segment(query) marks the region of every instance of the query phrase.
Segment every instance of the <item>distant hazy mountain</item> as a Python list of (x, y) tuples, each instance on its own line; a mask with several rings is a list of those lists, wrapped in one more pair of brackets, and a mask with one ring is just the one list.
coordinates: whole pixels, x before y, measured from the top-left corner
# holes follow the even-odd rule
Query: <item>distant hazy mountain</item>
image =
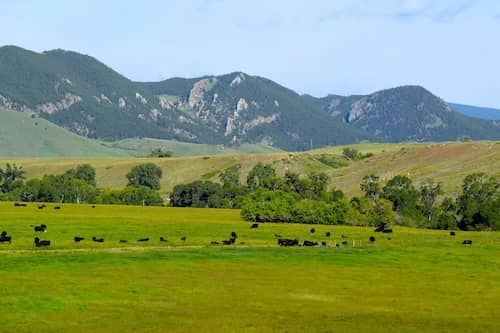
[(453, 103), (449, 103), (450, 107), (455, 111), (471, 117), (474, 117), (482, 119), (491, 120), (500, 120), (500, 109), (489, 108), (483, 107), (479, 107), (467, 105)]
[(13, 46), (0, 47), (0, 108), (37, 115), (83, 136), (108, 140), (115, 140), (136, 137), (146, 137), (198, 143), (232, 145), (246, 143), (263, 144), (286, 150), (300, 150), (328, 145), (358, 142), (363, 140), (378, 141), (424, 141), (455, 140), (465, 136), (477, 139), (500, 139), (500, 128), (497, 123), (467, 117), (452, 110), (448, 104), (421, 87), (402, 87), (382, 91), (366, 96), (331, 96), (320, 98), (299, 95), (293, 91), (267, 79), (238, 72), (220, 76), (209, 76), (191, 79), (175, 78), (159, 82), (143, 83), (133, 82), (91, 57), (68, 51), (59, 50), (37, 53)]

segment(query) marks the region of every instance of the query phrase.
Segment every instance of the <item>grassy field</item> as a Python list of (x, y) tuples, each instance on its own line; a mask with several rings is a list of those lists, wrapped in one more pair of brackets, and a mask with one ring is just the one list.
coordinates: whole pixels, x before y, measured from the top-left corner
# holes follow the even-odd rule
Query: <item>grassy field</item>
[(260, 144), (243, 144), (239, 146), (231, 147), (226, 147), (223, 145), (197, 144), (177, 141), (173, 140), (166, 140), (147, 138), (131, 138), (109, 143), (109, 146), (118, 149), (127, 151), (136, 156), (148, 156), (153, 150), (158, 149), (165, 151), (171, 151), (175, 157), (184, 156), (215, 155), (255, 154), (279, 152), (280, 150), (272, 147)]
[[(365, 228), (330, 226), (317, 226), (314, 236), (309, 231), (311, 225), (263, 224), (257, 229), (250, 229), (248, 223), (241, 221), (237, 210), (182, 209), (108, 206), (85, 206), (63, 205), (61, 210), (54, 210), (50, 204), (45, 210), (38, 210), (35, 205), (15, 208), (12, 203), (0, 203), (0, 229), (6, 229), (13, 238), (13, 244), (0, 244), (0, 332), (11, 332), (254, 332), (498, 332), (500, 295), (500, 233), (459, 233), (451, 238), (447, 232), (396, 228), (390, 240)], [(326, 248), (279, 248), (275, 243), (275, 232), (287, 237), (329, 242)], [(53, 241), (50, 249), (34, 249), (32, 224), (48, 224), (48, 232), (41, 237)], [(211, 246), (210, 242), (228, 238), (231, 231), (238, 232), (238, 243), (233, 246)], [(87, 240), (75, 245), (72, 240), (75, 235), (104, 237), (106, 242), (99, 244)], [(349, 247), (335, 248), (334, 243), (348, 239)], [(375, 246), (367, 243), (370, 234), (378, 237)], [(473, 246), (461, 246), (462, 239), (473, 239)], [(150, 236), (151, 242), (141, 244), (134, 240)], [(170, 243), (159, 242), (160, 236), (166, 237)], [(331, 239), (324, 236), (326, 231), (332, 232)], [(120, 244), (119, 239), (127, 239), (130, 243)]]
[[(244, 181), (249, 170), (258, 162), (270, 163), (275, 167), (279, 174), (283, 174), (288, 170), (304, 174), (314, 171), (325, 172), (330, 176), (330, 184), (338, 187), (350, 195), (356, 195), (360, 193), (359, 185), (363, 177), (370, 173), (376, 173), (384, 181), (398, 174), (409, 175), (417, 184), (429, 176), (443, 182), (445, 192), (450, 195), (455, 195), (459, 192), (463, 177), (471, 172), (486, 172), (493, 176), (500, 177), (500, 142), (478, 142), (427, 144), (360, 144), (351, 146), (365, 153), (370, 152), (376, 154), (371, 158), (356, 162), (346, 162), (341, 156), (343, 146), (326, 148), (309, 152), (293, 153), (284, 152), (265, 154), (250, 154), (170, 158), (166, 159), (148, 158), (0, 158), (0, 166), (8, 162), (14, 162), (24, 167), (28, 178), (40, 177), (46, 174), (62, 173), (78, 164), (89, 163), (96, 167), (98, 187), (121, 188), (126, 185), (126, 174), (134, 166), (140, 163), (151, 162), (158, 164), (162, 168), (164, 176), (161, 183), (161, 191), (164, 195), (176, 185), (201, 179), (210, 180), (217, 180), (218, 174), (226, 168), (236, 164), (242, 165), (242, 181)], [(320, 161), (322, 156), (344, 161), (348, 166), (337, 168)]]

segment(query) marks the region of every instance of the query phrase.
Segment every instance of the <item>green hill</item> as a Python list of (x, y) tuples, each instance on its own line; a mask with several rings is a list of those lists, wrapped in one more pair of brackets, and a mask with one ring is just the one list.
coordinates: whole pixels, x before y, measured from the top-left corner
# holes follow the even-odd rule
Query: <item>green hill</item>
[(108, 157), (113, 156), (125, 156), (129, 155), (127, 151), (109, 147), (98, 141), (82, 137), (58, 126), (53, 124), (47, 120), (32, 116), (26, 113), (5, 111), (0, 109), (0, 156), (26, 156), (37, 157), (60, 156), (104, 156)]
[(97, 170), (97, 182), (100, 187), (120, 188), (126, 185), (126, 174), (134, 166), (140, 163), (153, 162), (162, 168), (164, 176), (161, 183), (161, 191), (164, 195), (176, 185), (202, 179), (217, 181), (219, 173), (225, 169), (236, 164), (241, 165), (241, 181), (245, 181), (248, 171), (259, 162), (272, 164), (279, 174), (284, 174), (288, 170), (304, 175), (312, 171), (325, 172), (330, 176), (330, 185), (338, 187), (349, 195), (360, 194), (359, 184), (364, 176), (371, 173), (379, 175), (384, 182), (397, 174), (409, 175), (417, 184), (429, 176), (443, 182), (445, 192), (451, 195), (459, 193), (462, 180), (465, 175), (475, 172), (485, 172), (500, 178), (500, 143), (488, 141), (478, 142), (428, 144), (407, 143), (403, 144), (363, 144), (350, 146), (364, 153), (371, 152), (375, 155), (365, 160), (354, 162), (346, 161), (342, 156), (342, 147), (329, 147), (312, 151), (293, 153), (284, 152), (267, 154), (249, 154), (188, 157), (177, 157), (164, 159), (154, 158), (52, 158), (37, 159), (29, 158), (0, 158), (0, 167), (7, 162), (14, 162), (24, 167), (27, 172), (27, 177), (39, 177), (45, 174), (62, 173), (78, 164), (91, 163)]
[(455, 111), (461, 113), (470, 117), (474, 117), (489, 120), (500, 120), (500, 109), (489, 108), (485, 107), (480, 107), (453, 103), (449, 103), (450, 107)]

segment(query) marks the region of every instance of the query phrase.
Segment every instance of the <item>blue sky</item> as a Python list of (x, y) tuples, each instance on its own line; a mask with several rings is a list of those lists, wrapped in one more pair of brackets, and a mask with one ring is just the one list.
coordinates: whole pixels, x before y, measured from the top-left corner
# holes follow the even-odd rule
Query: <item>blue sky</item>
[(59, 48), (69, 49), (92, 55), (133, 80), (159, 80), (174, 76), (188, 77), (241, 71), (270, 78), (299, 92), (320, 96), (330, 93), (343, 94), (369, 93), (381, 89), (408, 84), (422, 85), (448, 101), (495, 107), (500, 107), (500, 1), (492, 0), (311, 0), (307, 1), (265, 0), (145, 0), (141, 1), (109, 0), (64, 1), (60, 0), (0, 0), (0, 45), (12, 44), (38, 51)]

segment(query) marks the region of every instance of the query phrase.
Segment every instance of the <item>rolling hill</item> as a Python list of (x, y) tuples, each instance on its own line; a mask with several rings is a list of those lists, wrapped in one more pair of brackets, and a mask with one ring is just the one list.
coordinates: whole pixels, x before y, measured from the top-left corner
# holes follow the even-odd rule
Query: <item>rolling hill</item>
[(127, 151), (110, 147), (101, 142), (83, 137), (62, 128), (42, 118), (34, 117), (27, 113), (11, 112), (0, 109), (0, 156), (7, 156), (11, 157), (20, 156), (42, 157), (55, 156), (91, 156), (95, 157), (126, 156), (130, 154)]
[(340, 96), (332, 95), (322, 98), (301, 95), (268, 79), (239, 72), (216, 76), (206, 76), (192, 79), (174, 78), (159, 82), (133, 82), (91, 56), (63, 50), (55, 50), (38, 53), (13, 46), (0, 47), (0, 107), (39, 116), (82, 136), (109, 141), (137, 138), (149, 138), (215, 145), (224, 145), (224, 149), (247, 144), (267, 145), (282, 150), (295, 151), (334, 145), (364, 142), (435, 141), (459, 140), (464, 137), (483, 140), (500, 139), (500, 123), (467, 117), (455, 111), (443, 100), (421, 87), (409, 86), (384, 90), (365, 96)]
[(341, 157), (343, 147), (329, 147), (312, 151), (293, 153), (249, 154), (170, 158), (166, 159), (150, 158), (55, 158), (0, 158), (0, 166), (8, 162), (13, 162), (23, 166), (27, 173), (27, 177), (39, 177), (45, 174), (62, 173), (78, 164), (91, 163), (97, 170), (97, 182), (100, 187), (120, 188), (126, 185), (126, 173), (135, 165), (146, 162), (153, 162), (161, 167), (164, 175), (161, 184), (161, 193), (166, 194), (176, 185), (202, 179), (216, 181), (221, 171), (236, 164), (241, 165), (241, 180), (245, 181), (247, 172), (258, 162), (271, 163), (280, 175), (289, 170), (303, 175), (314, 171), (327, 173), (330, 177), (330, 185), (338, 187), (350, 195), (360, 194), (359, 184), (364, 176), (371, 173), (379, 175), (384, 182), (397, 174), (409, 175), (417, 184), (429, 177), (442, 182), (446, 193), (453, 196), (459, 193), (462, 180), (465, 175), (475, 172), (486, 172), (495, 177), (500, 177), (500, 143), (488, 141), (475, 142), (428, 144), (363, 144), (351, 146), (364, 153), (371, 152), (375, 155), (365, 161), (349, 162)]

